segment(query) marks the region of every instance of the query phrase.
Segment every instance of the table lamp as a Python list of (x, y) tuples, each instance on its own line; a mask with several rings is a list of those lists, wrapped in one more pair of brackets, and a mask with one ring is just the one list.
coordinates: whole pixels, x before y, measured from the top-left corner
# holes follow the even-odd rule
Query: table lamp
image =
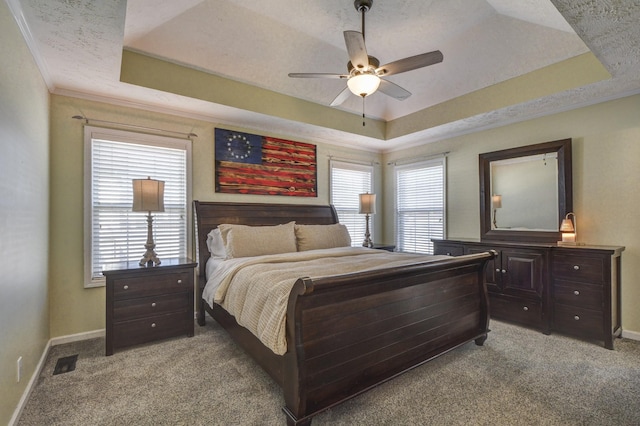
[(370, 237), (369, 222), (369, 214), (376, 214), (376, 195), (374, 194), (365, 193), (358, 196), (360, 197), (359, 212), (361, 214), (365, 214), (366, 222), (365, 238), (363, 242), (363, 246), (369, 248), (373, 247), (373, 243)]
[(132, 212), (147, 212), (147, 240), (145, 245), (146, 251), (139, 263), (142, 266), (158, 266), (161, 262), (154, 251), (155, 245), (153, 238), (152, 224), (153, 218), (150, 212), (164, 212), (164, 181), (154, 180), (149, 177), (146, 179), (133, 179), (133, 201)]

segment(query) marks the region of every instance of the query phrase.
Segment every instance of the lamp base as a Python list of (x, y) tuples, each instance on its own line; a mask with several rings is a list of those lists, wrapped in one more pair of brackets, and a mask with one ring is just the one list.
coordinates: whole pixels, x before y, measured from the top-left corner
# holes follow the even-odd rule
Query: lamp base
[(139, 263), (140, 266), (144, 266), (151, 267), (160, 265), (161, 263), (154, 250), (155, 246), (153, 239), (152, 225), (153, 219), (150, 212), (148, 212), (147, 221), (148, 226), (147, 235), (147, 240), (145, 245), (146, 251)]
[(145, 266), (150, 267), (157, 266), (161, 264), (161, 262), (154, 250), (148, 248), (141, 260), (140, 259), (139, 265), (141, 266)]
[(370, 237), (369, 224), (369, 214), (365, 214), (366, 221), (366, 225), (365, 238), (362, 245), (364, 247), (372, 248), (373, 247), (373, 243)]
[(582, 246), (586, 245), (585, 243), (573, 241), (557, 241), (557, 245), (560, 246), (569, 246), (567, 247), (574, 246)]

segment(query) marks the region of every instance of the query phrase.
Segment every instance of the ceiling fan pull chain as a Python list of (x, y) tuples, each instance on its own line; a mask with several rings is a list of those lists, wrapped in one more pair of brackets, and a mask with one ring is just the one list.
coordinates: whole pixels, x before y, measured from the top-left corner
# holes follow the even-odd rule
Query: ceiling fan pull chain
[(365, 96), (362, 96), (362, 109), (363, 111), (362, 116), (363, 120), (362, 124), (364, 128), (365, 124)]

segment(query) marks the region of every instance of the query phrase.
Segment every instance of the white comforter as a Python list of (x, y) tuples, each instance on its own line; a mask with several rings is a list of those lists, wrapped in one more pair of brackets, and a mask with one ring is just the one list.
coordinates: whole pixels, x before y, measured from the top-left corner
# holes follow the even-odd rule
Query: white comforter
[(276, 354), (283, 355), (287, 349), (285, 330), (285, 317), (289, 294), (296, 280), (302, 277), (316, 278), (431, 261), (447, 257), (409, 254), (391, 253), (387, 251), (353, 247), (340, 248), (231, 259), (221, 262), (209, 279), (203, 292), (203, 297), (212, 308), (214, 303), (219, 304), (235, 317), (238, 323), (248, 329)]

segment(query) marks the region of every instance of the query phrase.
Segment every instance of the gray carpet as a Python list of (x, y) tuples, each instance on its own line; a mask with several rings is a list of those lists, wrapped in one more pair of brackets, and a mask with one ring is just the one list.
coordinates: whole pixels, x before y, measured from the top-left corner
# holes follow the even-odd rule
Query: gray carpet
[[(316, 417), (313, 425), (640, 425), (640, 342), (623, 339), (616, 340), (614, 352), (593, 344), (556, 335), (548, 335), (493, 320), (488, 340), (482, 348), (471, 343), (403, 375), (371, 391)], [(194, 338), (179, 338), (120, 351), (110, 357), (104, 357), (104, 339), (96, 339), (53, 347), (42, 373), (19, 421), (20, 425), (284, 425), (285, 417), (281, 410), (283, 399), (279, 388), (258, 366), (235, 345), (215, 322), (209, 318), (206, 328), (197, 327)], [(57, 358), (79, 354), (76, 371), (52, 376)]]

